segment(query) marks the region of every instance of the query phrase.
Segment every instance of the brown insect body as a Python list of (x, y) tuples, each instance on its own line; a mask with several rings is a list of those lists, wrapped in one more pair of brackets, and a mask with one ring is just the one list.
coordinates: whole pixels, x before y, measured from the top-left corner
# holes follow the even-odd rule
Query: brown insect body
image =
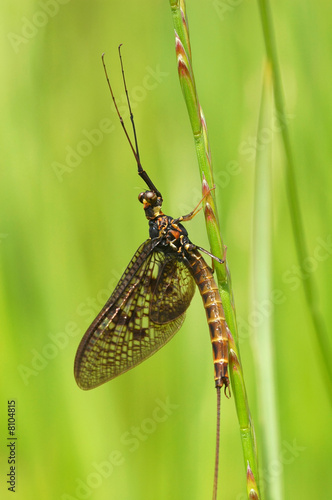
[(210, 269), (201, 255), (197, 250), (193, 250), (187, 257), (190, 267), (192, 273), (201, 295), (206, 313), (210, 334), (213, 352), (214, 371), (215, 387), (225, 387), (225, 394), (229, 385), (228, 370), (228, 334), (229, 330), (226, 322), (224, 313), (218, 288)]

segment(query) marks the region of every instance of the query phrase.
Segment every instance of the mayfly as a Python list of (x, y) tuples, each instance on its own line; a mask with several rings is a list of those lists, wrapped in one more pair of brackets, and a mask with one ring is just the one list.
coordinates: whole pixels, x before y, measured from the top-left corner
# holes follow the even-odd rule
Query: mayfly
[[(187, 230), (181, 223), (191, 220), (198, 211), (198, 206), (189, 214), (175, 219), (163, 213), (161, 208), (163, 197), (141, 165), (134, 121), (127, 89), (121, 55), (120, 46), (119, 51), (123, 81), (134, 135), (134, 146), (129, 136), (116, 102), (102, 55), (102, 60), (108, 84), (117, 113), (136, 160), (139, 174), (146, 184), (149, 190), (139, 193), (138, 199), (143, 205), (145, 215), (149, 223), (149, 237), (137, 250), (108, 301), (86, 332), (77, 350), (74, 370), (77, 383), (84, 390), (92, 389), (135, 367), (165, 345), (180, 328), (185, 318), (185, 313), (193, 297), (197, 285), (202, 297), (209, 327), (213, 351), (214, 377), (218, 395), (218, 409), (220, 404), (220, 389), (224, 387), (225, 395), (229, 389), (228, 364), (228, 327), (226, 322), (219, 292), (210, 268), (200, 253), (204, 252), (220, 262), (224, 262), (189, 241)], [(217, 435), (217, 455), (219, 446), (219, 429)]]

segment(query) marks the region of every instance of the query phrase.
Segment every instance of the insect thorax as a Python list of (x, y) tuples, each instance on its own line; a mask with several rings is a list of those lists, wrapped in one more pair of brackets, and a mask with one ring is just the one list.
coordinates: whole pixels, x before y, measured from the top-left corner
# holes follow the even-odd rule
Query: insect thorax
[(188, 233), (184, 226), (171, 217), (166, 215), (161, 215), (149, 221), (149, 234), (151, 239), (160, 238), (159, 248), (166, 252), (181, 252), (186, 244), (191, 243), (188, 237)]

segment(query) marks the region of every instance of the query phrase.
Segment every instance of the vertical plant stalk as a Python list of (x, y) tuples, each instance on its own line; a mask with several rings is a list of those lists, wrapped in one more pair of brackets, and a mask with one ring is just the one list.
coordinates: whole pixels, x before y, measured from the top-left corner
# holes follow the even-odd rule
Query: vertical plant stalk
[[(203, 186), (203, 192), (206, 196), (203, 203), (208, 235), (212, 254), (225, 259), (226, 249), (221, 238), (215, 199), (215, 193), (210, 189), (214, 187), (211, 156), (205, 119), (198, 98), (192, 65), (191, 50), (185, 4), (184, 0), (170, 0), (175, 32), (176, 55), (180, 82), (186, 104), (193, 133), (200, 174)], [(258, 481), (258, 471), (255, 434), (250, 414), (237, 340), (237, 328), (230, 276), (226, 262), (222, 264), (215, 263), (218, 285), (228, 326), (231, 331), (229, 338), (229, 363), (231, 383), (237, 411), (246, 473), (248, 498), (259, 498)]]
[[(253, 264), (252, 281), (253, 301), (252, 307), (254, 310), (256, 304), (264, 303), (271, 295), (272, 272), (271, 268), (272, 252), (272, 204), (271, 155), (272, 145), (270, 141), (261, 148), (257, 148), (255, 180), (253, 239)], [(255, 345), (254, 351), (256, 359), (257, 386), (262, 442), (262, 470), (269, 470), (269, 464), (276, 463), (280, 460), (279, 445), (279, 435), (276, 398), (272, 330), (272, 316), (268, 315), (264, 320), (257, 325), (253, 333), (253, 338)], [(271, 130), (272, 122), (273, 97), (271, 75), (271, 66), (267, 62), (265, 69), (257, 138), (265, 130)], [(282, 500), (282, 487), (281, 474), (276, 474), (272, 481), (265, 481), (265, 497), (269, 499)]]
[(283, 92), (277, 53), (273, 24), (271, 8), (268, 0), (258, 0), (267, 55), (267, 57), (271, 64), (275, 103), (278, 116), (282, 121), (281, 132), (287, 161), (286, 178), (286, 187), (293, 232), (298, 259), (301, 270), (307, 277), (302, 282), (308, 306), (308, 310), (312, 320), (315, 333), (317, 348), (321, 361), (320, 365), (326, 382), (328, 393), (332, 403), (332, 350), (329, 338), (323, 318), (320, 311), (316, 289), (316, 285), (312, 273), (307, 274), (304, 267), (306, 260), (309, 256), (305, 237), (304, 228), (300, 207), (295, 174), (295, 167), (287, 122), (283, 117), (286, 118)]

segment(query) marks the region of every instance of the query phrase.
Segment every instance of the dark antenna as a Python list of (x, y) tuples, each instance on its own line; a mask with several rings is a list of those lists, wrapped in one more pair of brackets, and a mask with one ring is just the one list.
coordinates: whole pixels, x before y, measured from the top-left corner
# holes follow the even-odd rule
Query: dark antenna
[(138, 166), (141, 165), (140, 162), (140, 157), (138, 148), (138, 144), (136, 130), (134, 121), (134, 117), (132, 111), (128, 93), (127, 88), (124, 70), (122, 58), (121, 53), (121, 48), (122, 44), (120, 44), (118, 48), (119, 55), (124, 86), (125, 90), (126, 97), (130, 114), (130, 118), (132, 125), (134, 135), (136, 152), (138, 159)]
[(155, 186), (142, 166), (140, 160), (137, 139), (136, 131), (134, 122), (134, 118), (131, 107), (128, 93), (126, 83), (123, 65), (121, 54), (121, 43), (118, 48), (124, 85), (127, 101), (130, 113), (130, 117), (133, 129), (134, 136), (135, 142), (135, 149), (134, 147), (128, 133), (121, 115), (118, 108), (113, 92), (108, 75), (104, 59), (105, 53), (102, 54), (102, 61), (107, 81), (111, 94), (115, 108), (119, 118), (121, 124), (131, 148), (136, 160), (138, 169), (138, 173), (145, 182), (151, 191), (155, 192), (158, 197), (162, 198), (162, 196), (158, 189)]

